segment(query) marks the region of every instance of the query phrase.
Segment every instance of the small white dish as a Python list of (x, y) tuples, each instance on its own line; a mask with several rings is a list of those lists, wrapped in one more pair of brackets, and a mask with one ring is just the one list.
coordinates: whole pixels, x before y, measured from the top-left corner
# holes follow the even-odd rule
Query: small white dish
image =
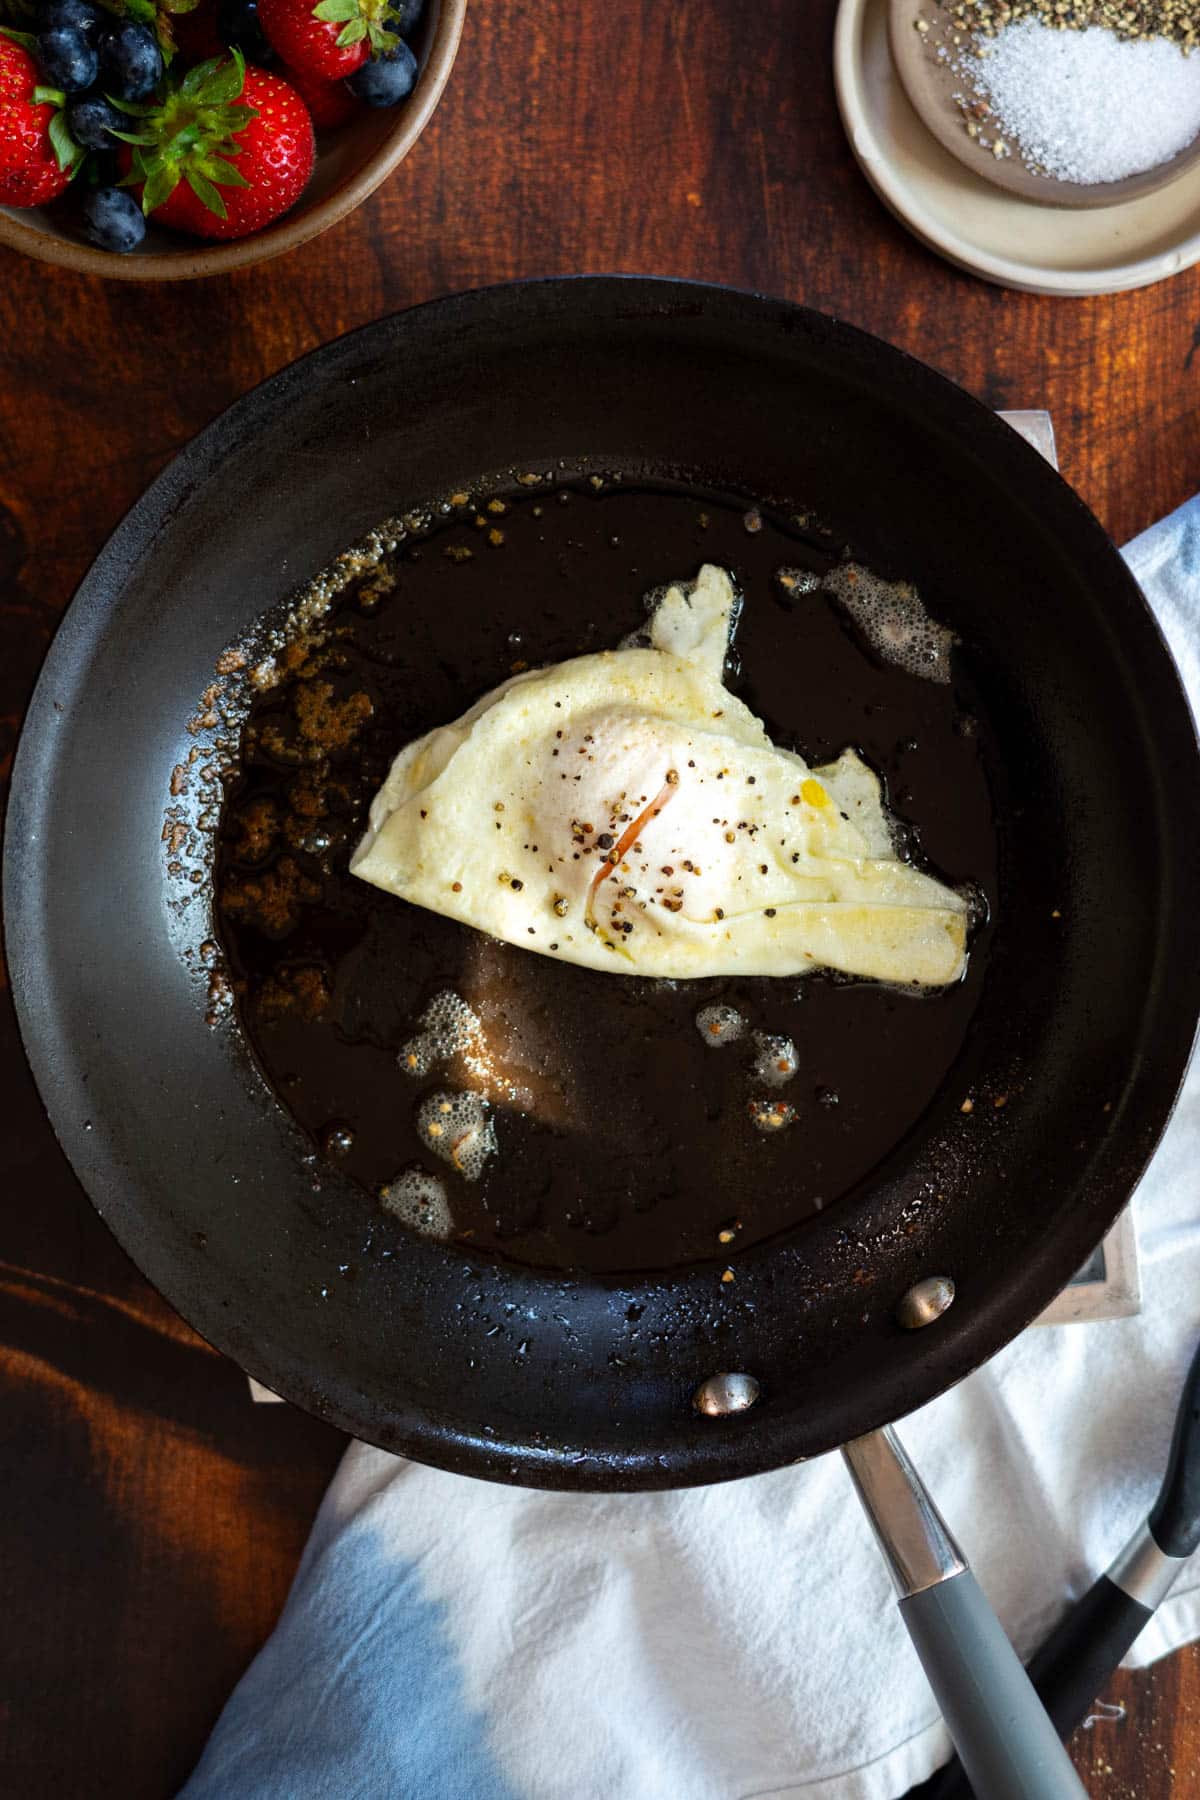
[(1080, 210), (1034, 204), (998, 188), (973, 173), (937, 141), (914, 111), (895, 69), (889, 47), (888, 0), (841, 0), (835, 29), (834, 70), (840, 113), (853, 153), (876, 194), (920, 241), (950, 262), (1000, 286), (1051, 295), (1091, 295), (1125, 291), (1152, 284), (1200, 261), (1200, 165), (1152, 193), (1116, 205)]

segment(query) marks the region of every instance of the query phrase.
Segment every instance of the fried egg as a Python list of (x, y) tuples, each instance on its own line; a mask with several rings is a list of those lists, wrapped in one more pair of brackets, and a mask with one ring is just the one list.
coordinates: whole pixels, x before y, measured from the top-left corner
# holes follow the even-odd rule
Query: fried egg
[(899, 857), (877, 778), (852, 749), (818, 769), (772, 743), (762, 723), (723, 683), (737, 596), (726, 571), (706, 564), (693, 583), (676, 583), (663, 593), (639, 642), (516, 675), (487, 694), (460, 718), (403, 748), (370, 807), (369, 826), (351, 860), (351, 871), (383, 890), (525, 949), (617, 974), (682, 979), (731, 974), (791, 977), (821, 967), (888, 982), (937, 987), (957, 980), (965, 965), (968, 910), (965, 898)]

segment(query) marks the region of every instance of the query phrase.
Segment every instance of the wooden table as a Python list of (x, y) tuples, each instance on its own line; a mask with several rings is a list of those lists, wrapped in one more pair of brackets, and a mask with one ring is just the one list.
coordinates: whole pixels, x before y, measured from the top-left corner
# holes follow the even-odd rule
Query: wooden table
[[(876, 332), (931, 362), (996, 407), (1050, 407), (1065, 472), (1118, 541), (1136, 532), (1200, 487), (1200, 271), (1133, 295), (1067, 302), (1003, 292), (962, 275), (925, 252), (880, 207), (857, 172), (838, 125), (829, 69), (834, 0), (672, 0), (476, 0), (447, 96), (409, 162), (352, 220), (282, 261), (220, 280), (148, 289), (89, 281), (0, 254), (0, 766), (7, 773), (20, 716), (60, 612), (110, 530), (169, 457), (227, 403), (305, 350), (379, 315), (449, 291), (520, 276), (592, 269), (714, 278), (802, 300)], [(5, 998), (0, 1044), (3, 1097), (0, 1373), (8, 1445), (0, 1566), (0, 1791), (15, 1796), (168, 1796), (188, 1771), (224, 1698), (273, 1623), (342, 1440), (287, 1407), (251, 1407), (241, 1374), (201, 1342), (137, 1275), (92, 1212), (43, 1119)], [(1147, 1800), (1200, 1795), (1200, 1655), (1194, 1647), (1109, 1689), (1127, 1716), (1078, 1734), (1074, 1750), (1093, 1796)]]

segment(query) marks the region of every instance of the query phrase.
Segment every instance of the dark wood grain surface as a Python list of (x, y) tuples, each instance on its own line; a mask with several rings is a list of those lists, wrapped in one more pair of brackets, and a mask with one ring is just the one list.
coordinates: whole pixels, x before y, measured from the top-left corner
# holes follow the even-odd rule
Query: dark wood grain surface
[[(1001, 292), (943, 265), (902, 232), (862, 183), (839, 128), (830, 73), (833, 0), (621, 0), (475, 0), (451, 86), (431, 126), (401, 171), (342, 227), (265, 269), (185, 286), (142, 289), (78, 278), (0, 253), (0, 768), (7, 774), (20, 717), (54, 627), (84, 569), (118, 519), (172, 454), (234, 397), (302, 352), (379, 314), (459, 288), (527, 275), (606, 269), (702, 277), (755, 287), (822, 307), (912, 350), (997, 407), (1050, 407), (1066, 474), (1119, 541), (1139, 530), (1200, 487), (1200, 270), (1138, 294), (1072, 302)], [(0, 1375), (5, 1419), (0, 1563), (0, 1791), (16, 1796), (168, 1796), (190, 1768), (222, 1700), (273, 1623), (341, 1440), (288, 1407), (251, 1408), (240, 1373), (200, 1342), (138, 1276), (92, 1213), (48, 1130), (22, 1059), (6, 995), (0, 1029), (0, 1201)], [(1077, 1735), (1075, 1752), (1092, 1794), (1106, 1800), (1200, 1796), (1200, 1653), (1192, 1648), (1109, 1689), (1126, 1714)]]

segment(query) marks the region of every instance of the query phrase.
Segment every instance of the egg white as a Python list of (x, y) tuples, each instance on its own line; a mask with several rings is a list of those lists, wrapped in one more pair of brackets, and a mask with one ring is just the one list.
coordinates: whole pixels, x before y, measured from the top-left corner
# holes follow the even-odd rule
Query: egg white
[(402, 749), (370, 808), (369, 827), (351, 859), (351, 871), (390, 893), (529, 950), (614, 973), (679, 979), (728, 974), (792, 976), (822, 967), (883, 981), (934, 986), (958, 980), (966, 959), (967, 905), (962, 896), (898, 858), (876, 778), (851, 749), (822, 769), (772, 744), (761, 722), (722, 683), (736, 594), (727, 572), (705, 564), (695, 582), (668, 588), (649, 623), (649, 643), (580, 657), (511, 678), (454, 721)]

